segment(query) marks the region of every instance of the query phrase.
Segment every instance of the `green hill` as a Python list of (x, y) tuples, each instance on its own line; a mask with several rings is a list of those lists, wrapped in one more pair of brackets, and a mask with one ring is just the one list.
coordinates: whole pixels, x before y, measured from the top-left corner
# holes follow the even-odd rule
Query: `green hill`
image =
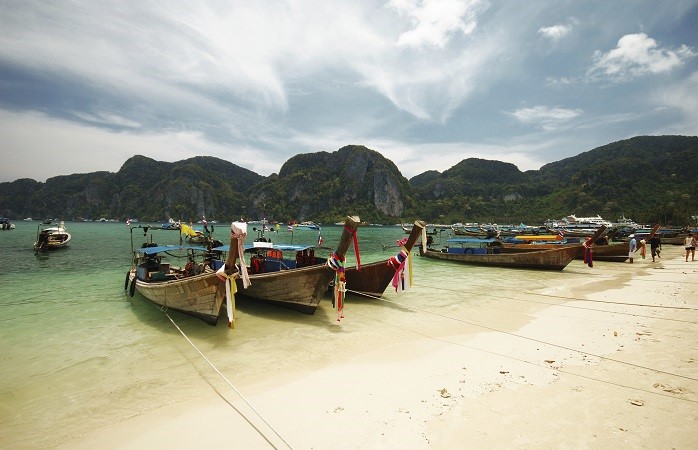
[(698, 136), (641, 136), (606, 145), (544, 166), (539, 170), (521, 172), (514, 164), (474, 158), (465, 159), (444, 172), (428, 171), (407, 180), (394, 163), (375, 151), (359, 145), (345, 146), (336, 151), (299, 154), (285, 162), (278, 173), (265, 177), (227, 161), (211, 157), (196, 157), (172, 163), (158, 161), (139, 155), (128, 159), (117, 173), (101, 172), (54, 177), (42, 183), (27, 178), (0, 184), (0, 214), (16, 219), (24, 217), (56, 217), (68, 220), (111, 218), (116, 219), (137, 218), (142, 221), (157, 221), (169, 218), (197, 221), (203, 216), (221, 221), (266, 218), (283, 222), (290, 220), (311, 220), (323, 223), (335, 222), (347, 214), (358, 214), (365, 222), (386, 223), (417, 219), (443, 223), (464, 222), (537, 223), (571, 214), (586, 216), (599, 214), (610, 221), (624, 215), (640, 222), (686, 225), (698, 211)]

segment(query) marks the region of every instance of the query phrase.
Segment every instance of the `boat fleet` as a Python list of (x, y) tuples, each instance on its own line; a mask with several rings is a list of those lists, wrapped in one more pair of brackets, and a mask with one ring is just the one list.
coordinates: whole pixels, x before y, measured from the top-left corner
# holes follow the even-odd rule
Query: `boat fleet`
[[(574, 259), (582, 259), (591, 266), (592, 259), (621, 262), (628, 260), (628, 246), (624, 239), (630, 233), (647, 240), (659, 232), (664, 244), (671, 235), (656, 227), (647, 229), (627, 219), (613, 223), (603, 220), (600, 216), (579, 218), (572, 215), (558, 221), (549, 221), (539, 227), (467, 224), (439, 225), (416, 221), (410, 226), (399, 224), (408, 236), (397, 242), (400, 249), (395, 256), (362, 264), (358, 244), (359, 227), (364, 225), (357, 216), (347, 216), (341, 224), (343, 228), (338, 243), (329, 256), (320, 256), (322, 240), (316, 245), (276, 244), (266, 235), (272, 231), (263, 220), (260, 227), (247, 228), (258, 223), (233, 222), (230, 227), (230, 238), (227, 244), (213, 238), (214, 227), (204, 222), (204, 232), (173, 220), (155, 226), (128, 221), (131, 239), (131, 266), (125, 276), (124, 289), (131, 297), (138, 293), (163, 309), (172, 309), (195, 317), (215, 326), (225, 307), (229, 327), (235, 327), (235, 297), (275, 304), (312, 315), (324, 295), (330, 295), (338, 313), (337, 321), (343, 318), (342, 305), (347, 294), (379, 299), (391, 284), (396, 291), (404, 290), (411, 279), (411, 261), (415, 245), (421, 257), (465, 264), (523, 269), (562, 270)], [(62, 220), (57, 226), (49, 222), (38, 225), (34, 251), (42, 252), (65, 248), (72, 238)], [(294, 230), (306, 229), (319, 232), (319, 225), (309, 222), (292, 224)], [(346, 266), (346, 254), (353, 248), (356, 266)], [(256, 233), (253, 243), (244, 243), (248, 232)], [(10, 230), (10, 221), (2, 219), (0, 225)]]
[[(415, 245), (421, 257), (466, 264), (524, 269), (562, 270), (575, 258), (583, 259), (591, 265), (591, 254), (608, 261), (625, 261), (628, 257), (627, 243), (610, 241), (610, 232), (617, 233), (617, 228), (600, 220), (568, 220), (564, 231), (550, 227), (501, 227), (493, 234), (493, 228), (477, 227), (481, 236), (463, 236), (456, 232), (472, 226), (450, 227), (428, 225), (422, 221), (415, 221), (411, 227), (400, 224), (408, 236), (399, 241), (400, 252), (390, 258), (361, 264), (357, 241), (361, 222), (357, 216), (349, 216), (341, 223), (343, 227), (339, 242), (329, 256), (319, 256), (320, 245), (275, 244), (266, 236), (270, 228), (260, 221), (261, 227), (247, 228), (251, 223), (234, 222), (231, 226), (230, 242), (224, 245), (207, 235), (201, 242), (186, 242), (187, 227), (165, 224), (155, 227), (140, 224), (132, 226), (132, 266), (126, 274), (124, 288), (132, 297), (137, 292), (162, 308), (173, 309), (199, 318), (215, 326), (226, 305), (229, 326), (233, 327), (235, 322), (234, 308), (235, 298), (270, 303), (313, 315), (324, 295), (330, 295), (341, 321), (343, 300), (348, 293), (378, 299), (392, 283), (397, 292), (411, 279), (410, 267)], [(154, 233), (176, 231), (175, 244), (159, 245)], [(346, 254), (354, 246), (356, 266), (346, 267)], [(570, 224), (576, 224), (582, 238), (565, 236), (572, 228)], [(246, 236), (248, 231), (256, 233), (254, 242), (245, 244), (240, 235)], [(142, 244), (134, 237), (142, 235)]]

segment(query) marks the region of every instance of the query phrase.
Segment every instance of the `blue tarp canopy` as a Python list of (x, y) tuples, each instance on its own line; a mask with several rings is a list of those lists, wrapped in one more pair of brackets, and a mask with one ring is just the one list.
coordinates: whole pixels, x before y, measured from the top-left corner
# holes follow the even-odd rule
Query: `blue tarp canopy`
[(447, 240), (446, 239), (446, 243), (490, 243), (498, 241), (497, 239), (491, 238), (487, 239), (471, 238), (451, 238)]
[[(275, 249), (283, 251), (300, 251), (313, 248), (315, 247), (312, 245), (304, 245), (282, 244), (274, 244), (270, 247), (255, 247), (250, 244), (245, 244), (244, 249), (245, 251), (258, 249), (262, 250), (267, 249)], [(226, 252), (230, 250), (230, 245), (224, 245), (211, 249), (214, 251), (219, 251)]]
[(198, 246), (184, 245), (179, 246), (171, 245), (166, 246), (147, 247), (135, 249), (135, 252), (142, 254), (153, 254), (170, 251), (189, 250), (199, 251), (204, 252), (208, 250), (203, 247)]

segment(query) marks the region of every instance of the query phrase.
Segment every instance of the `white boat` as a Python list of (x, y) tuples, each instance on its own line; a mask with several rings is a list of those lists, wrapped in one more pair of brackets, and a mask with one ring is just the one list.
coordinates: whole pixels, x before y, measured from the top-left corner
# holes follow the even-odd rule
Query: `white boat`
[(10, 230), (15, 228), (15, 225), (11, 223), (9, 218), (0, 218), (0, 230)]
[(37, 237), (34, 246), (34, 250), (38, 252), (41, 251), (54, 250), (60, 248), (66, 247), (68, 243), (72, 238), (72, 236), (65, 228), (64, 222), (62, 220), (59, 225), (43, 228), (40, 224), (37, 229)]

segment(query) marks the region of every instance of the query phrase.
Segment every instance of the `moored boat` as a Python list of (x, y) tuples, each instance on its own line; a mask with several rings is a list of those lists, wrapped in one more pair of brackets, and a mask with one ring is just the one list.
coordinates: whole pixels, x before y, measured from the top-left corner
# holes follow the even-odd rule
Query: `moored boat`
[(9, 218), (0, 218), (0, 230), (10, 230), (15, 228), (15, 224), (11, 223)]
[[(250, 255), (249, 286), (244, 287), (242, 280), (237, 280), (237, 295), (250, 299), (282, 306), (308, 314), (314, 314), (320, 301), (323, 297), (335, 275), (335, 271), (327, 265), (327, 259), (318, 257), (313, 246), (283, 245), (259, 240), (250, 247), (246, 248), (244, 253)], [(357, 216), (345, 218), (344, 229), (332, 258), (344, 259), (351, 237), (355, 234), (360, 221)], [(222, 247), (217, 250), (226, 250)]]
[[(594, 244), (592, 256), (594, 260), (602, 261), (623, 262), (628, 259), (628, 244), (621, 242), (614, 242), (606, 244)], [(501, 252), (506, 253), (527, 252), (539, 250), (546, 250), (569, 246), (579, 249), (575, 259), (583, 259), (583, 246), (579, 243), (541, 243), (515, 244), (503, 243)]]
[(449, 245), (439, 250), (427, 249), (421, 251), (421, 255), (430, 258), (475, 265), (516, 268), (552, 270), (563, 270), (576, 256), (579, 249), (575, 246), (563, 247), (552, 249), (523, 252), (507, 253), (502, 253), (500, 242), (494, 239), (458, 238), (453, 238), (446, 241)]
[(37, 228), (37, 236), (33, 247), (36, 252), (52, 250), (63, 248), (67, 246), (68, 242), (72, 239), (72, 235), (66, 230), (64, 222), (62, 220), (58, 226), (42, 227), (40, 224)]
[(415, 243), (425, 229), (425, 223), (421, 221), (415, 221), (409, 235), (403, 245), (400, 253), (396, 257), (361, 265), (359, 269), (352, 267), (347, 267), (345, 270), (347, 292), (365, 297), (378, 298), (382, 296), (388, 286), (394, 278), (399, 267), (395, 267), (397, 260), (406, 257), (410, 254)]
[[(221, 261), (222, 253), (206, 247), (182, 244), (183, 238), (180, 229), (167, 226), (131, 226), (131, 238), (133, 258), (133, 265), (127, 274), (124, 288), (129, 290), (131, 297), (137, 291), (146, 298), (161, 307), (175, 310), (200, 319), (211, 325), (216, 325), (226, 297), (226, 281), (220, 279), (214, 271), (225, 264), (225, 273), (231, 275), (237, 271), (231, 260)], [(176, 240), (175, 244), (159, 246), (153, 242), (153, 231), (164, 230), (171, 235), (178, 233), (169, 241)], [(146, 240), (138, 249), (133, 247), (133, 230), (141, 230)], [(237, 246), (231, 245), (232, 250), (228, 256), (237, 258)], [(231, 233), (231, 244), (235, 241)]]

